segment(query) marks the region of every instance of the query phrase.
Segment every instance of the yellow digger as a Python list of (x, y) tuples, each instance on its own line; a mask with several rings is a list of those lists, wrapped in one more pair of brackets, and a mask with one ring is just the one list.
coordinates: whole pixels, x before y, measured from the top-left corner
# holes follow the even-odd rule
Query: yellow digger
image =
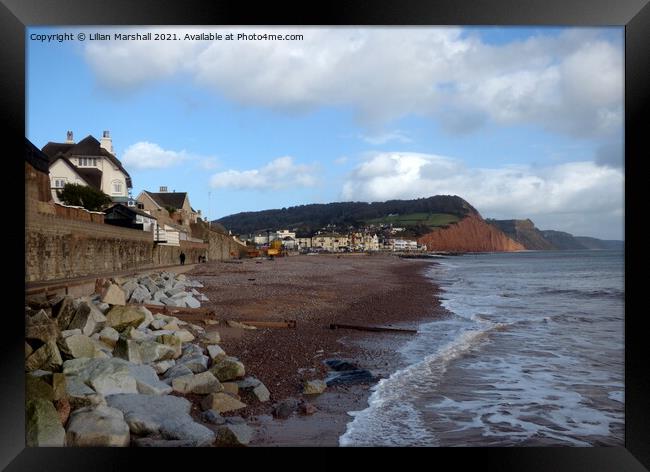
[(267, 252), (268, 257), (269, 256), (277, 256), (281, 255), (282, 248), (282, 244), (281, 240), (277, 239), (270, 242)]

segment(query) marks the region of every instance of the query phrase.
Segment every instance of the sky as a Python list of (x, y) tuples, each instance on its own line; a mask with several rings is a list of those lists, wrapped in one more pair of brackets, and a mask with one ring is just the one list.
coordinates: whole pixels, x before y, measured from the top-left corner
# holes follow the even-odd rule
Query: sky
[[(27, 29), (27, 108), (26, 137), (41, 149), (48, 141), (64, 142), (68, 130), (73, 131), (75, 141), (110, 130), (115, 152), (133, 179), (133, 195), (167, 186), (170, 191), (188, 191), (192, 207), (213, 219), (240, 212), (339, 201), (380, 201), (426, 197), (440, 194), (459, 195), (475, 207), (484, 218), (529, 218), (539, 227), (606, 239), (624, 238), (623, 86), (624, 74), (624, 28), (412, 27), (317, 28), (313, 27), (205, 27), (31, 27)], [(118, 40), (114, 33), (162, 33), (171, 40)], [(295, 40), (251, 39), (251, 35), (302, 35)], [(91, 39), (96, 32), (111, 36), (108, 40)], [(211, 33), (215, 39), (198, 39), (196, 35)]]

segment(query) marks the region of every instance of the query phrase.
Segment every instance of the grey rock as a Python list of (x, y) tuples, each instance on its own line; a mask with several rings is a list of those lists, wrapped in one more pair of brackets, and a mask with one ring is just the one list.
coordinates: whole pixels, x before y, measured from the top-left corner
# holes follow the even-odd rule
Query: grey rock
[(216, 441), (217, 445), (224, 446), (245, 446), (249, 444), (253, 435), (253, 430), (247, 424), (226, 424), (218, 428)]
[(171, 440), (159, 439), (147, 437), (133, 439), (133, 442), (132, 442), (135, 447), (152, 447), (157, 448), (161, 447), (165, 448), (170, 447), (197, 447), (196, 441), (190, 440)]
[(151, 367), (146, 365), (129, 365), (131, 376), (135, 379), (138, 393), (153, 395), (161, 395), (171, 393), (172, 389), (169, 385), (159, 380), (155, 370)]
[(170, 385), (172, 384), (172, 380), (177, 377), (185, 376), (189, 375), (193, 375), (193, 372), (189, 368), (184, 365), (175, 365), (166, 372), (163, 377), (164, 381)]
[(195, 423), (189, 414), (191, 407), (190, 402), (184, 398), (168, 395), (161, 395), (122, 394), (107, 396), (108, 405), (123, 412), (126, 421), (129, 426), (131, 433), (138, 435), (150, 435), (160, 434), (166, 439), (186, 440), (195, 441), (197, 446), (209, 445), (213, 442), (215, 437), (213, 432), (204, 426)]
[(68, 377), (77, 377), (80, 381), (89, 386), (96, 392), (105, 395), (120, 393), (137, 393), (137, 385), (136, 381), (131, 374), (130, 368), (131, 364), (124, 360), (115, 358), (101, 359), (94, 359), (80, 358), (66, 361), (63, 365), (63, 373)]
[(288, 398), (277, 403), (273, 407), (272, 412), (274, 417), (282, 419), (285, 419), (289, 417), (297, 410), (299, 403), (296, 399), (292, 398)]
[(244, 391), (249, 390), (251, 390), (261, 384), (261, 381), (254, 377), (249, 376), (241, 380), (237, 380), (236, 382), (239, 388), (240, 389)]
[(205, 411), (201, 414), (201, 418), (204, 422), (213, 424), (218, 425), (222, 425), (226, 423), (226, 420), (218, 411), (210, 409), (210, 410)]
[(185, 299), (185, 303), (188, 307), (193, 308), (198, 308), (202, 305), (201, 304), (198, 300), (191, 296), (187, 296)]
[(140, 304), (151, 298), (151, 295), (148, 289), (141, 285), (138, 285), (134, 290), (131, 295), (129, 301), (132, 303)]
[(75, 313), (74, 317), (66, 329), (81, 329), (82, 333), (87, 336), (90, 336), (96, 332), (99, 332), (105, 326), (107, 318), (91, 301), (81, 301)]
[(87, 447), (125, 447), (129, 445), (130, 439), (129, 427), (125, 421), (123, 413), (120, 410), (101, 405), (94, 407), (87, 407), (76, 410), (71, 415), (67, 426), (66, 439), (68, 446)]
[(45, 446), (54, 447), (61, 447), (65, 445), (65, 431), (62, 425), (59, 415), (52, 402), (44, 399), (37, 398), (26, 402), (26, 425), (25, 423), (26, 445), (29, 447), (41, 447)]

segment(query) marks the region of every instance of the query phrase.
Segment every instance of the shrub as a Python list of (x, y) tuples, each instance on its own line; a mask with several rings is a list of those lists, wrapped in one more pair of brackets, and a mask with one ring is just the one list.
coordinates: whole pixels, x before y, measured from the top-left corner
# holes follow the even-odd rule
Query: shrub
[(92, 211), (98, 211), (112, 202), (111, 198), (103, 192), (92, 187), (78, 184), (67, 183), (62, 190), (58, 190), (57, 194), (60, 200), (67, 205), (81, 206), (87, 210)]

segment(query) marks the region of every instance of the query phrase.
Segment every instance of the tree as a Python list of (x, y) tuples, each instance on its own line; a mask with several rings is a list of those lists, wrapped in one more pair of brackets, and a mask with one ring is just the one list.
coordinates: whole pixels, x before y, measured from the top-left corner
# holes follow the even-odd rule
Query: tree
[(98, 211), (112, 202), (111, 198), (103, 192), (92, 187), (78, 184), (66, 183), (62, 190), (57, 191), (58, 198), (66, 205), (81, 206), (87, 210), (92, 211)]

